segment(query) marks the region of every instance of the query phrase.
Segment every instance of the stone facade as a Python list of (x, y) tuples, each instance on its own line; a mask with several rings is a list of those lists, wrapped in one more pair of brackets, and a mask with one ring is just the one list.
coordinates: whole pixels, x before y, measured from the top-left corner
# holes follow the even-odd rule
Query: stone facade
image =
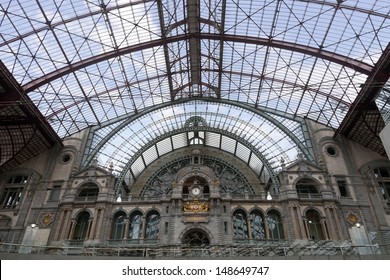
[[(80, 167), (81, 158), (84, 152), (88, 131), (81, 132), (65, 140), (62, 148), (54, 148), (8, 172), (0, 175), (1, 205), (0, 237), (3, 242), (25, 243), (27, 233), (34, 231), (33, 244), (47, 247), (75, 246), (108, 248), (112, 246), (127, 248), (134, 248), (174, 246), (232, 246), (270, 244), (288, 244), (289, 247), (312, 241), (335, 242), (359, 245), (377, 245), (380, 251), (388, 254), (390, 238), (390, 200), (386, 181), (390, 179), (390, 160), (341, 137), (333, 138), (333, 131), (315, 123), (309, 123), (310, 133), (317, 162), (309, 162), (299, 155), (293, 163), (285, 164), (282, 159), (279, 172), (280, 188), (277, 192), (269, 184), (256, 176), (249, 167), (239, 159), (223, 151), (199, 145), (192, 145), (163, 156), (151, 164), (132, 185), (123, 184), (119, 192), (115, 191), (116, 177), (112, 169), (102, 168), (95, 160), (87, 167)], [(185, 166), (171, 174), (170, 184), (160, 196), (148, 196), (148, 183), (153, 176), (157, 178), (159, 170), (178, 158), (186, 159)], [(204, 163), (206, 159), (211, 162), (230, 168), (230, 175), (223, 175)], [(240, 189), (226, 188), (227, 178), (234, 172), (237, 184), (246, 185)]]

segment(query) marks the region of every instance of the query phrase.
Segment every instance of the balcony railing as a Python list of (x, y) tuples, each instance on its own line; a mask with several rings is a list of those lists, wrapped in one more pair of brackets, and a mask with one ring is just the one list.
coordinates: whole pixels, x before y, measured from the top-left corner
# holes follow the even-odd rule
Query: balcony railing
[(322, 195), (321, 194), (307, 193), (298, 193), (298, 198), (303, 199), (322, 199)]
[(75, 200), (77, 202), (96, 202), (97, 198), (97, 196), (86, 196), (84, 197), (76, 197)]
[(215, 258), (234, 257), (273, 257), (278, 256), (282, 257), (309, 256), (344, 256), (373, 255), (384, 255), (388, 256), (390, 253), (390, 244), (379, 244), (355, 246), (350, 240), (340, 241), (317, 241), (299, 240), (291, 242), (284, 241), (273, 241), (259, 242), (255, 244), (237, 244), (233, 245), (219, 244), (195, 247), (180, 245), (166, 245), (162, 246), (142, 244), (129, 246), (125, 245), (119, 246), (116, 244), (97, 247), (86, 247), (70, 245), (56, 246), (38, 246), (8, 243), (0, 243), (0, 253), (8, 253), (29, 252), (29, 254), (48, 255), (69, 255), (92, 256), (124, 256), (147, 257), (211, 257)]

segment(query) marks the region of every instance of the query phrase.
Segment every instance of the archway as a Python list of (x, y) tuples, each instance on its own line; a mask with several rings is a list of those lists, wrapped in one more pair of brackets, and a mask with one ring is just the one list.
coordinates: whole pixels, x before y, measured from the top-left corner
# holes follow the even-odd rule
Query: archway
[(210, 245), (210, 240), (208, 234), (202, 230), (198, 229), (194, 229), (189, 231), (183, 236), (182, 240), (182, 244), (187, 246), (194, 247), (204, 247)]

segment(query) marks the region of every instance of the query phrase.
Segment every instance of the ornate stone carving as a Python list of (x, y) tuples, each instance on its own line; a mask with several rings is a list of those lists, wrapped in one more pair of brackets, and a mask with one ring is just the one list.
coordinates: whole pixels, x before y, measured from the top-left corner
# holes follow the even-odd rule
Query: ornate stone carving
[(194, 213), (203, 212), (208, 212), (209, 210), (209, 203), (205, 201), (200, 201), (196, 199), (192, 200), (194, 201), (188, 201), (183, 204), (183, 211), (186, 212), (196, 212)]
[(360, 222), (360, 218), (359, 217), (356, 213), (352, 212), (349, 212), (346, 217), (347, 222), (352, 225), (354, 225), (359, 222)]
[(43, 227), (43, 228), (47, 227), (52, 223), (54, 218), (54, 214), (52, 213), (45, 213), (43, 214), (42, 214), (39, 220), (39, 227)]

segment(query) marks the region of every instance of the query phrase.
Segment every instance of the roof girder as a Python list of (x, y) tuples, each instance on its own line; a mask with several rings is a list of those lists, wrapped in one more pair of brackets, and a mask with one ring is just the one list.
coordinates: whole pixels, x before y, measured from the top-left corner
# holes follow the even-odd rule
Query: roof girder
[[(98, 55), (72, 64), (47, 74), (24, 85), (23, 86), (24, 93), (28, 93), (63, 76), (94, 64), (110, 59), (138, 51), (159, 46), (166, 44), (180, 41), (193, 39), (202, 40), (221, 40), (221, 34), (201, 33), (197, 34), (189, 33), (151, 41), (136, 45), (126, 47), (116, 50)], [(225, 41), (239, 42), (257, 45), (268, 46), (293, 51), (310, 55), (324, 59), (353, 69), (358, 72), (369, 75), (374, 69), (374, 67), (366, 63), (335, 53), (320, 49), (294, 43), (276, 40), (245, 36), (224, 34), (222, 39)]]

